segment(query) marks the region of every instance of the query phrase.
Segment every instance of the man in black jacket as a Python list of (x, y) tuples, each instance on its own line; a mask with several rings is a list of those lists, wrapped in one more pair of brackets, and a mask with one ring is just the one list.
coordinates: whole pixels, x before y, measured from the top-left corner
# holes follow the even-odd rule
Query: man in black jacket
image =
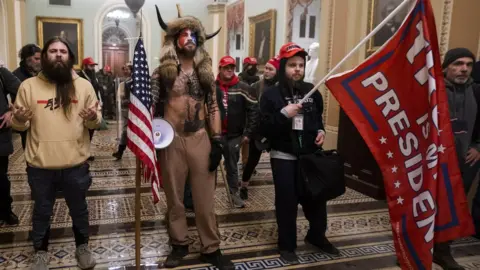
[(222, 119), (222, 131), (223, 135), (227, 140), (224, 152), (225, 163), (227, 174), (227, 180), (235, 207), (242, 209), (245, 205), (238, 193), (238, 164), (241, 146), (249, 143), (255, 126), (256, 126), (258, 114), (258, 104), (254, 89), (245, 83), (240, 81), (234, 72), (235, 68), (235, 60), (229, 56), (225, 56), (220, 60), (219, 67), (220, 71), (217, 77), (216, 83), (217, 89), (217, 97)]
[(278, 75), (279, 82), (265, 91), (260, 100), (261, 119), (260, 124), (261, 133), (269, 140), (271, 148), (270, 154), (272, 171), (275, 190), (275, 207), (278, 230), (278, 248), (282, 259), (291, 264), (299, 264), (298, 258), (295, 253), (297, 245), (297, 228), (296, 224), (298, 204), (301, 204), (306, 217), (309, 222), (309, 230), (304, 240), (325, 252), (337, 256), (339, 252), (328, 240), (325, 235), (327, 227), (327, 217), (326, 200), (322, 198), (311, 198), (305, 190), (306, 187), (300, 172), (299, 156), (313, 153), (320, 149), (325, 139), (324, 125), (322, 121), (323, 101), (321, 94), (317, 91), (301, 104), (299, 103), (314, 86), (303, 81), (305, 71), (306, 53), (301, 47), (291, 41), (282, 47), (279, 54), (280, 64)]
[[(41, 70), (41, 48), (35, 44), (27, 44), (20, 50), (19, 54), (19, 58), (21, 59), (19, 67), (12, 73), (22, 82), (29, 78), (36, 76)], [(21, 136), (22, 147), (25, 151), (26, 141), (27, 131), (22, 131), (24, 132), (19, 132)]]
[[(474, 83), (471, 76), (475, 58), (472, 52), (465, 48), (456, 48), (448, 51), (445, 56), (442, 66), (445, 77), (445, 81), (449, 105), (449, 110), (455, 141), (455, 145), (463, 182), (466, 194), (468, 194), (480, 167), (480, 87)], [(465, 269), (454, 260), (451, 254), (449, 242), (445, 243), (438, 243), (434, 245), (433, 261), (441, 266), (445, 269)], [(476, 237), (480, 238), (480, 189), (477, 190), (473, 200), (472, 213), (476, 231)]]
[(12, 212), (12, 198), (10, 194), (10, 182), (8, 178), (8, 173), (9, 157), (14, 151), (12, 140), (12, 131), (10, 125), (10, 121), (12, 114), (8, 101), (7, 96), (9, 93), (13, 103), (15, 98), (21, 81), (5, 68), (0, 68), (0, 221), (10, 225), (17, 225), (19, 222), (18, 217)]

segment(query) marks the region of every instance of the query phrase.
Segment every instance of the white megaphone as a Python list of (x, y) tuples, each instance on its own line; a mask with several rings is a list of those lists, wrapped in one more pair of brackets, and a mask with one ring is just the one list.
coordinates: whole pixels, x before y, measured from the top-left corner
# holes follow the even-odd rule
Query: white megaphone
[(169, 146), (172, 142), (175, 134), (174, 135), (174, 130), (172, 126), (169, 122), (162, 118), (154, 118), (152, 122), (153, 140), (154, 145), (155, 149), (163, 149)]

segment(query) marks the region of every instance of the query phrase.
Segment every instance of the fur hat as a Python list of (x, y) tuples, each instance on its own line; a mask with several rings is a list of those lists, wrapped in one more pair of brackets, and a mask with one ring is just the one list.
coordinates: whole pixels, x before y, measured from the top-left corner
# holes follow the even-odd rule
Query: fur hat
[(212, 38), (220, 32), (221, 28), (212, 34), (206, 34), (205, 30), (200, 20), (192, 16), (182, 16), (179, 5), (177, 3), (178, 17), (167, 24), (163, 21), (158, 8), (156, 5), (157, 18), (160, 25), (166, 33), (164, 44), (160, 51), (160, 64), (156, 71), (163, 82), (167, 87), (171, 87), (177, 78), (179, 70), (179, 61), (177, 56), (175, 43), (178, 35), (183, 29), (188, 28), (197, 34), (197, 47), (194, 59), (195, 67), (201, 86), (206, 88), (211, 86), (215, 81), (212, 69), (212, 62), (211, 58), (203, 46), (206, 40)]

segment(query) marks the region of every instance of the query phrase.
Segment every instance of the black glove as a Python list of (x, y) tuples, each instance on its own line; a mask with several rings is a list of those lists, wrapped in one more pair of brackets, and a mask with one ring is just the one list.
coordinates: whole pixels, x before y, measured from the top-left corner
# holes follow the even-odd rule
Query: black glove
[(215, 171), (219, 165), (222, 158), (223, 150), (223, 141), (220, 139), (212, 139), (211, 144), (211, 150), (209, 158), (210, 159), (209, 170), (211, 172)]

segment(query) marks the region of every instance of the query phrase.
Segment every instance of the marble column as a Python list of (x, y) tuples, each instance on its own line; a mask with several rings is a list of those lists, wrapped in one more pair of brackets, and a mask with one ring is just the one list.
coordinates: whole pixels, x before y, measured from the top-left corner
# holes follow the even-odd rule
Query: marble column
[(225, 46), (228, 36), (226, 24), (226, 4), (224, 3), (215, 2), (215, 3), (208, 5), (209, 16), (208, 17), (208, 21), (205, 25), (206, 33), (212, 33), (216, 31), (221, 27), (223, 28), (218, 35), (206, 42), (207, 51), (208, 51), (212, 59), (212, 69), (215, 75), (218, 73), (218, 63), (221, 58), (226, 54), (225, 50), (226, 50)]

